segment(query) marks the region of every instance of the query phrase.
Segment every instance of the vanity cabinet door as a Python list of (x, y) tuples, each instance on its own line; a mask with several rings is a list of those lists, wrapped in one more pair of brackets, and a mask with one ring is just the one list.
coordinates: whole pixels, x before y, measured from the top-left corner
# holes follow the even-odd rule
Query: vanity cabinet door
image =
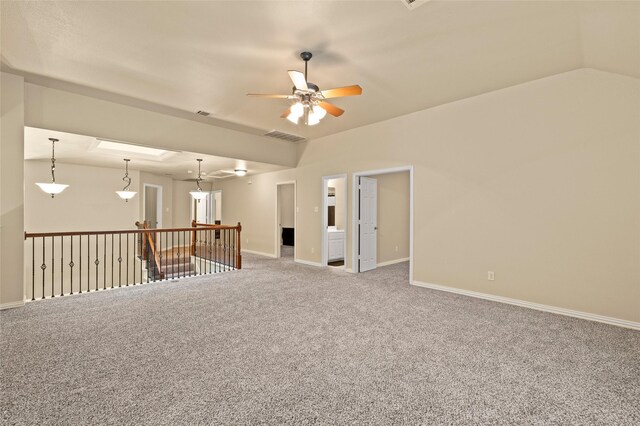
[(343, 258), (343, 241), (341, 240), (330, 240), (329, 243), (329, 261), (341, 259)]
[(330, 261), (344, 259), (344, 232), (330, 232), (328, 240), (328, 260)]

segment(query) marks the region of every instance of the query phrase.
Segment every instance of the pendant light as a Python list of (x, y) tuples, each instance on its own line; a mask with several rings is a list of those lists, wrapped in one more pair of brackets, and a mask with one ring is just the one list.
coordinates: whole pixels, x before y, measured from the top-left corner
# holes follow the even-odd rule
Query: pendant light
[(131, 179), (128, 175), (128, 164), (131, 159), (124, 159), (125, 163), (125, 175), (122, 180), (126, 183), (125, 187), (120, 191), (116, 191), (117, 195), (126, 202), (134, 197), (138, 193), (128, 189), (131, 184)]
[(204, 179), (201, 178), (201, 165), (202, 159), (197, 159), (198, 163), (198, 178), (196, 179), (197, 189), (198, 190), (190, 191), (190, 195), (199, 202), (201, 201), (199, 200), (205, 199), (207, 195), (207, 192), (203, 192), (200, 186), (200, 182)]
[(59, 184), (55, 182), (55, 142), (58, 142), (58, 139), (52, 138), (48, 138), (52, 143), (51, 173), (52, 177), (52, 183), (36, 183), (45, 193), (50, 194), (52, 199), (56, 195), (64, 191), (69, 185), (63, 184)]

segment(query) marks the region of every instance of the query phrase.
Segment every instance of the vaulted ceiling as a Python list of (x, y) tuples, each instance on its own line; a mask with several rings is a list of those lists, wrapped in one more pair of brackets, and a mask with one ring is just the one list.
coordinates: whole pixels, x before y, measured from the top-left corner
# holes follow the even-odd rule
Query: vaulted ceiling
[[(247, 131), (279, 130), (312, 138), (335, 133), (445, 103), (578, 68), (590, 67), (640, 78), (640, 2), (469, 1), (429, 2), (411, 11), (399, 0), (381, 1), (328, 1), (94, 2), (2, 2), (1, 48), (3, 67), (114, 93), (189, 112), (209, 110), (213, 123), (220, 120), (245, 126)], [(337, 99), (334, 103), (347, 111), (341, 118), (326, 117), (317, 127), (298, 127), (279, 117), (288, 101), (246, 98), (247, 92), (288, 93), (292, 89), (286, 70), (304, 68), (298, 54), (305, 49), (313, 53), (308, 78), (322, 89), (358, 83), (364, 88), (363, 96)]]

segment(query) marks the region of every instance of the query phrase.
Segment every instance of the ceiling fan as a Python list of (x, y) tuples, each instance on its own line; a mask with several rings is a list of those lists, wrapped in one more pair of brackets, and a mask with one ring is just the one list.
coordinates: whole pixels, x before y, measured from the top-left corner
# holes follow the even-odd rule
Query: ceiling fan
[(331, 89), (321, 91), (317, 85), (307, 81), (307, 68), (308, 62), (312, 57), (312, 53), (308, 52), (303, 52), (299, 55), (305, 63), (305, 70), (304, 75), (301, 71), (289, 70), (288, 73), (294, 85), (292, 89), (292, 94), (287, 95), (269, 94), (247, 94), (247, 96), (267, 98), (286, 99), (296, 101), (280, 116), (297, 125), (302, 118), (304, 124), (309, 125), (316, 125), (328, 113), (336, 117), (341, 116), (345, 111), (326, 101), (326, 99), (348, 96), (354, 96), (362, 94), (362, 89), (359, 85), (355, 85)]

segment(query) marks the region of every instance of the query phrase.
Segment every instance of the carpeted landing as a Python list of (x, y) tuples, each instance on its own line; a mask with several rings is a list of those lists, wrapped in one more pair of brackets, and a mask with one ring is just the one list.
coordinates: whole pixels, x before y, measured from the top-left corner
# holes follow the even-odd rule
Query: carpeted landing
[(640, 425), (640, 332), (456, 295), (408, 286), (408, 264), (393, 265), (356, 276), (333, 268), (318, 269), (284, 260), (246, 256), (242, 271), (54, 299), (1, 312), (1, 410), (3, 424), (64, 425), (93, 424), (169, 425), (220, 424), (589, 424)]

